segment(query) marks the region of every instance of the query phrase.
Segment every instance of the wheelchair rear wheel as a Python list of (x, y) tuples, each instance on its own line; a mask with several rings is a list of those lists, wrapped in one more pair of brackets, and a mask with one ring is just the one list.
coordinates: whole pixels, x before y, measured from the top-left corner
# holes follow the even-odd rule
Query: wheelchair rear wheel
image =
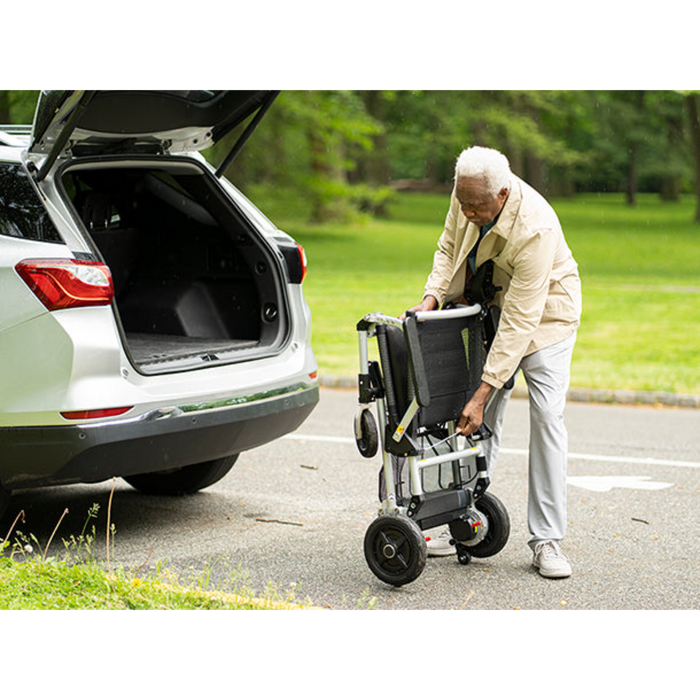
[(502, 550), (508, 540), (510, 532), (510, 520), (506, 509), (502, 502), (490, 492), (486, 492), (476, 501), (474, 508), (485, 517), (488, 527), (486, 535), (482, 541), (472, 547), (464, 543), (463, 548), (472, 556), (478, 558), (487, 558), (493, 556)]
[(415, 580), (423, 571), (427, 558), (427, 547), (424, 534), (414, 521), (404, 516), (383, 515), (379, 517), (371, 523), (365, 535), (364, 546), (365, 557), (369, 567), (378, 578), (388, 584), (399, 587)]

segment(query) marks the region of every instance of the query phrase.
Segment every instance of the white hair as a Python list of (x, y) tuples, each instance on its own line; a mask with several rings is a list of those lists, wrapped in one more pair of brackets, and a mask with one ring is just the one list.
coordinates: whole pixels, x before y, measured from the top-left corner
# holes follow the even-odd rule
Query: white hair
[(485, 181), (490, 193), (495, 196), (504, 188), (510, 188), (511, 169), (507, 157), (498, 151), (493, 149), (477, 146), (463, 150), (457, 160), (455, 171), (455, 177), (479, 178)]

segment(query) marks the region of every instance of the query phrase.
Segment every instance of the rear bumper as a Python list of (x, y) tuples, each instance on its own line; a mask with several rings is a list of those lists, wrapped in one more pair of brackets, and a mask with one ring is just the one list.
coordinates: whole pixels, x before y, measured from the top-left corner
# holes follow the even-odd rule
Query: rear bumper
[(136, 419), (58, 426), (0, 427), (0, 483), (7, 489), (74, 483), (91, 483), (103, 481), (112, 477), (167, 470), (239, 453), (263, 445), (298, 428), (318, 403), (319, 395), (318, 385), (296, 385), (276, 392), (208, 404), (196, 404), (153, 411)]

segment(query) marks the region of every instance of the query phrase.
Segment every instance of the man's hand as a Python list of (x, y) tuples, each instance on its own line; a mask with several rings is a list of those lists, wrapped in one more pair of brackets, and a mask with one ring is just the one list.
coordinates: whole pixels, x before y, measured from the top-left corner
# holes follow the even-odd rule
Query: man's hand
[(490, 395), (493, 390), (492, 386), (482, 381), (479, 387), (470, 400), (465, 406), (457, 423), (456, 430), (466, 436), (471, 434), (477, 430), (483, 422), (483, 417), (485, 406)]
[[(437, 310), (438, 306), (438, 302), (436, 298), (431, 295), (426, 295), (420, 304), (409, 309), (409, 311), (413, 311), (417, 312)], [(406, 315), (405, 311), (399, 316), (399, 320), (404, 320)]]

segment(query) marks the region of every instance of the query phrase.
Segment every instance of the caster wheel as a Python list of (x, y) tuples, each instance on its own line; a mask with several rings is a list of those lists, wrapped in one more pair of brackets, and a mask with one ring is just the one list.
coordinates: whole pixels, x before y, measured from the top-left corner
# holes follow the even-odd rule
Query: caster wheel
[(486, 492), (475, 503), (475, 509), (483, 515), (488, 524), (487, 534), (483, 540), (472, 547), (462, 545), (472, 557), (485, 558), (493, 556), (502, 550), (508, 540), (510, 532), (510, 522), (508, 514), (502, 502), (490, 493)]
[(427, 547), (423, 533), (414, 521), (404, 516), (381, 516), (371, 523), (365, 535), (364, 546), (365, 557), (371, 571), (383, 582), (399, 587), (415, 580), (423, 571), (427, 558)]
[(377, 454), (379, 440), (378, 429), (372, 413), (369, 409), (361, 409), (360, 415), (355, 421), (354, 425), (356, 444), (361, 455), (366, 458), (372, 458)]
[(468, 565), (471, 561), (471, 554), (465, 549), (463, 545), (457, 545), (457, 559), (459, 564), (464, 565)]

